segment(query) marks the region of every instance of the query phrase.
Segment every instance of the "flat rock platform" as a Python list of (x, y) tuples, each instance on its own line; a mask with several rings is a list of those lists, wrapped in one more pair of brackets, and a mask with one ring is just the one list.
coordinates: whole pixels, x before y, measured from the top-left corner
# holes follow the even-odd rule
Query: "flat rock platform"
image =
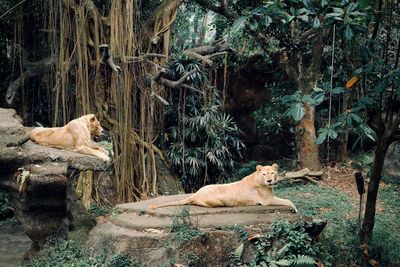
[[(231, 254), (240, 244), (245, 243), (244, 257), (250, 258), (255, 249), (247, 240), (243, 241), (243, 236), (234, 231), (244, 229), (249, 235), (260, 234), (268, 231), (269, 225), (275, 221), (285, 219), (292, 222), (301, 221), (310, 229), (310, 236), (317, 228), (317, 235), (321, 232), (326, 223), (322, 223), (322, 227), (316, 225), (312, 218), (306, 218), (294, 213), (290, 207), (282, 206), (259, 206), (207, 208), (190, 205), (165, 207), (152, 210), (148, 207), (153, 204), (158, 204), (185, 199), (191, 194), (163, 196), (143, 201), (117, 205), (109, 218), (98, 218), (98, 225), (91, 230), (87, 244), (94, 256), (100, 256), (99, 252), (105, 253), (104, 247), (108, 249), (107, 254), (131, 254), (147, 266), (181, 266), (171, 264), (171, 260), (175, 264), (189, 264), (187, 259), (194, 253), (198, 259), (197, 264), (191, 266), (223, 266), (230, 261)], [(185, 236), (186, 233), (171, 232), (172, 223), (178, 218), (182, 218), (183, 209), (187, 209), (192, 227), (200, 230), (203, 234), (191, 238), (183, 244), (177, 245), (174, 240), (177, 236)]]

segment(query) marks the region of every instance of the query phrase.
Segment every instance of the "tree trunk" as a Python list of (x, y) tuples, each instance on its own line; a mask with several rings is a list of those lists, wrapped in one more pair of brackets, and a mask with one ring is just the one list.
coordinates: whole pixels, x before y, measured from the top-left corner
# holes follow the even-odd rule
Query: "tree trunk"
[(348, 145), (349, 131), (348, 127), (346, 126), (343, 132), (343, 133), (340, 134), (339, 141), (337, 156), (337, 161), (340, 162), (346, 162), (346, 161), (348, 154), (348, 148), (347, 150)]
[(316, 138), (314, 120), (315, 122), (315, 111), (314, 107), (308, 104), (304, 103), (305, 113), (304, 117), (300, 121), (295, 127), (296, 131), (297, 147), (298, 162), (298, 166), (300, 169), (307, 168), (311, 171), (319, 171), (321, 168), (319, 157), (318, 145), (315, 142)]
[(386, 136), (378, 138), (378, 143), (375, 152), (373, 166), (371, 173), (370, 182), (368, 187), (367, 196), (366, 208), (361, 233), (361, 243), (367, 243), (371, 238), (374, 226), (375, 215), (377, 198), (381, 176), (384, 160), (388, 146)]

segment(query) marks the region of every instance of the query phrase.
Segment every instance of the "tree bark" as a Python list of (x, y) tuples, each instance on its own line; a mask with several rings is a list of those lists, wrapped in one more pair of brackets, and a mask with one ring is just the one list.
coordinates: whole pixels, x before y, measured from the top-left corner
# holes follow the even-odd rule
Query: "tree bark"
[(311, 171), (319, 171), (321, 168), (319, 157), (318, 145), (315, 142), (316, 138), (314, 120), (315, 122), (315, 108), (308, 104), (304, 103), (305, 113), (304, 117), (300, 121), (295, 127), (296, 131), (297, 148), (298, 162), (298, 166), (300, 169), (307, 168)]
[(361, 243), (368, 243), (372, 235), (375, 220), (376, 204), (379, 187), (384, 160), (388, 146), (387, 138), (383, 137), (378, 139), (378, 143), (375, 152), (373, 166), (371, 174), (370, 181), (368, 188), (367, 195), (366, 208), (361, 233)]

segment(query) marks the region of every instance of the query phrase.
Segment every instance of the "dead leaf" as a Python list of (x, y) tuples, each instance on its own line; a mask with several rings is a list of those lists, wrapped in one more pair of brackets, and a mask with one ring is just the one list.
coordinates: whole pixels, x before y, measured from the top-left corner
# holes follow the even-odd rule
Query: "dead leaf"
[(248, 238), (249, 241), (254, 241), (258, 239), (260, 236), (261, 238), (261, 234), (255, 234), (249, 237)]
[(353, 76), (346, 84), (345, 87), (348, 89), (350, 89), (354, 84), (358, 82), (359, 78), (357, 76)]

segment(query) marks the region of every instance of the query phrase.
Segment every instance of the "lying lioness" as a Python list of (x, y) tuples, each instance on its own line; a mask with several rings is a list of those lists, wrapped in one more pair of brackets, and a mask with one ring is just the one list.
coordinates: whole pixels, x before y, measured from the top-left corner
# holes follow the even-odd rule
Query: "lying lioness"
[(98, 137), (103, 134), (103, 129), (94, 114), (89, 114), (73, 120), (64, 126), (62, 127), (45, 128), (41, 127), (35, 128), (30, 132), (30, 139), (40, 145), (48, 146), (50, 147), (70, 149), (82, 153), (97, 156), (105, 161), (109, 161), (108, 153), (105, 149), (93, 142), (92, 139), (97, 136)]
[(224, 206), (229, 207), (243, 206), (262, 205), (266, 206), (279, 205), (290, 206), (297, 214), (297, 209), (291, 201), (286, 199), (282, 199), (274, 196), (272, 186), (276, 184), (278, 175), (278, 166), (276, 163), (271, 166), (264, 166), (258, 165), (255, 172), (248, 176), (237, 182), (227, 184), (209, 185), (205, 186), (189, 197), (180, 201), (171, 202), (158, 205), (150, 205), (149, 209), (154, 209), (162, 207), (171, 206), (186, 205), (190, 204), (205, 207), (220, 207)]

